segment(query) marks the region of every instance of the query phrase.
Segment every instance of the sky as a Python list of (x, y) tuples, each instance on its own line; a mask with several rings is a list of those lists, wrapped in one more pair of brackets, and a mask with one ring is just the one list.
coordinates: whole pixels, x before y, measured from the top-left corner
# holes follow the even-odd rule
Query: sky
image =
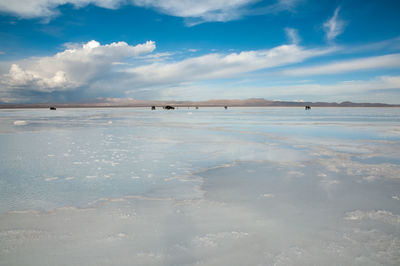
[(103, 98), (125, 98), (145, 100), (191, 100), (263, 98), (271, 100), (340, 102), (344, 101), (400, 104), (400, 0), (265, 0), (22, 0), (0, 0), (0, 103), (79, 102)]

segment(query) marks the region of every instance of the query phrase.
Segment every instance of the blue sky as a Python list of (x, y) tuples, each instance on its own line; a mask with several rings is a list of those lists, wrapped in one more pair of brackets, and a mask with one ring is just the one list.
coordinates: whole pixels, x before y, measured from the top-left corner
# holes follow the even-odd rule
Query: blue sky
[(385, 0), (354, 1), (280, 0), (259, 1), (255, 0), (38, 0), (0, 0), (0, 102), (57, 102), (84, 101), (99, 98), (124, 98), (158, 100), (190, 100), (264, 98), (274, 100), (339, 102), (343, 101), (400, 103), (400, 2)]

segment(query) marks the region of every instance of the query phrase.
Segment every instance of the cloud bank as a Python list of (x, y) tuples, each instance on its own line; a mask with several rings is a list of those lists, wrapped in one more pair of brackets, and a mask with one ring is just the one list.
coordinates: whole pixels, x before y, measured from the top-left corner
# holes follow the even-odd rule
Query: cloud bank
[(264, 69), (268, 69), (300, 62), (310, 58), (323, 55), (332, 52), (332, 48), (306, 49), (296, 44), (282, 45), (270, 49), (245, 51), (227, 54), (219, 53), (214, 53), (193, 57), (189, 57), (179, 60), (173, 60), (153, 52), (155, 48), (155, 43), (151, 41), (133, 46), (123, 42), (119, 42), (103, 45), (93, 40), (83, 45), (70, 44), (67, 49), (52, 56), (31, 58), (17, 62), (11, 62), (8, 72), (0, 76), (0, 82), (3, 88), (0, 92), (4, 102), (5, 94), (9, 96), (28, 92), (51, 93), (55, 92), (84, 91), (90, 88), (94, 93), (104, 90), (108, 96), (117, 91), (131, 90), (129, 91), (157, 90), (162, 87), (175, 86), (189, 82), (236, 78), (240, 75)]
[[(336, 95), (343, 100), (351, 100), (355, 93), (364, 93), (363, 99), (394, 103), (390, 95), (400, 88), (399, 75), (394, 73), (372, 77), (367, 80), (339, 80), (328, 83), (321, 83), (315, 80), (299, 81), (298, 77), (336, 74), (362, 70), (395, 69), (400, 67), (400, 54), (392, 54), (347, 60), (304, 67), (292, 67), (311, 59), (331, 55), (336, 52), (340, 51), (341, 47), (331, 46), (315, 48), (307, 48), (299, 45), (297, 30), (287, 28), (286, 32), (291, 43), (277, 46), (269, 49), (249, 50), (227, 53), (205, 53), (199, 56), (189, 52), (182, 52), (178, 58), (172, 53), (155, 53), (156, 44), (151, 40), (134, 46), (123, 42), (116, 42), (109, 44), (101, 44), (94, 40), (81, 44), (69, 44), (65, 50), (52, 56), (28, 58), (20, 61), (8, 62), (7, 69), (2, 66), (3, 72), (0, 76), (0, 102), (74, 101), (102, 97), (130, 97), (142, 99), (161, 99), (206, 100), (222, 94), (226, 98), (238, 98), (261, 97), (273, 99), (290, 96), (321, 100), (337, 101)], [(380, 99), (376, 99), (376, 93), (380, 93)]]
[(92, 40), (80, 47), (68, 49), (53, 56), (31, 59), (20, 63), (24, 65), (23, 67), (15, 63), (11, 65), (9, 72), (1, 77), (1, 83), (9, 89), (23, 89), (43, 92), (47, 92), (71, 90), (90, 84), (91, 81), (109, 71), (113, 63), (126, 58), (135, 57), (152, 52), (155, 48), (155, 44), (152, 40), (135, 46), (131, 46), (124, 42), (120, 42), (103, 45), (96, 41)]

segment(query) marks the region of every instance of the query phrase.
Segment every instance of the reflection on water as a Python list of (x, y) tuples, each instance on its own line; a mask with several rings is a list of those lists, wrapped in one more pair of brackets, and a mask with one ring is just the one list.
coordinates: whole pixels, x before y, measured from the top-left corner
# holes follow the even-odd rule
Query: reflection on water
[(300, 108), (207, 108), (151, 111), (143, 108), (112, 108), (107, 109), (58, 109), (54, 113), (47, 110), (0, 110), (0, 117), (0, 257), (0, 265), (112, 265), (132, 265), (132, 261), (140, 265), (400, 265), (400, 142), (400, 108), (313, 108), (310, 112)]

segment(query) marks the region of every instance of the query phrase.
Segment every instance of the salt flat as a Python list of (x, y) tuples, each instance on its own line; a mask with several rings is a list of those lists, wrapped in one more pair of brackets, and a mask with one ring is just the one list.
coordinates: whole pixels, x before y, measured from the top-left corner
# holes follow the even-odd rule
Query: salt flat
[(58, 109), (54, 113), (47, 110), (0, 110), (0, 265), (373, 265), (400, 265), (400, 108), (314, 108), (308, 111), (298, 108), (202, 108), (198, 110), (183, 108), (171, 111), (136, 108), (106, 109)]

